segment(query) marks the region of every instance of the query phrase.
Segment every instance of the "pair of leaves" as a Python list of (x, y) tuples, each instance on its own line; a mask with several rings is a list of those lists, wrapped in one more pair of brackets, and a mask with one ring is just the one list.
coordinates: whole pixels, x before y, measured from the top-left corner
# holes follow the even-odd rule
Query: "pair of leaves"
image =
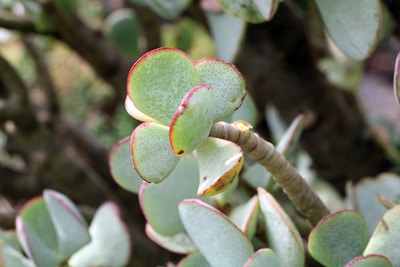
[[(179, 213), (186, 230), (188, 234), (198, 248), (202, 255), (193, 254), (184, 259), (178, 266), (190, 266), (185, 262), (202, 262), (206, 261), (211, 266), (303, 266), (304, 262), (304, 251), (300, 236), (291, 221), (282, 209), (269, 193), (262, 189), (258, 189), (258, 194), (246, 203), (234, 209), (229, 218), (217, 210), (198, 200), (192, 199), (186, 199), (179, 204)], [(253, 236), (258, 219), (259, 211), (263, 215), (265, 226), (268, 232), (267, 237), (272, 249), (261, 249), (255, 252), (249, 240)]]
[(353, 211), (347, 210), (338, 211), (326, 217), (314, 228), (309, 237), (308, 245), (310, 253), (314, 258), (325, 266), (344, 266), (348, 267), (355, 266), (398, 266), (400, 263), (400, 258), (398, 254), (398, 237), (400, 233), (400, 225), (399, 221), (400, 215), (400, 206), (396, 206), (385, 213), (375, 230), (370, 240), (367, 240), (367, 226), (363, 217)]
[[(82, 267), (95, 265), (102, 266), (120, 266), (124, 264), (128, 261), (130, 246), (129, 237), (123, 222), (120, 220), (117, 207), (111, 203), (107, 203), (100, 207), (95, 216), (89, 229), (81, 214), (73, 203), (65, 196), (57, 192), (50, 190), (45, 190), (42, 197), (37, 197), (26, 204), (17, 218), (16, 223), (18, 238), (22, 248), (28, 257), (38, 266), (48, 267), (57, 266), (69, 259), (69, 265)], [(9, 266), (16, 266), (23, 258), (15, 256), (15, 251), (7, 251), (9, 260), (11, 256), (11, 262)], [(118, 248), (118, 253), (113, 252), (111, 255), (105, 250)]]

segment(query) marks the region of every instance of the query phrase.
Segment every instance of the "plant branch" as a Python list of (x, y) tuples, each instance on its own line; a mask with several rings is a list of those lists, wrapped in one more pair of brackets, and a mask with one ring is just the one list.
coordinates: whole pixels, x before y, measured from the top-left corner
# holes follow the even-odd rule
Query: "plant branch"
[(9, 16), (8, 17), (2, 16), (0, 16), (0, 26), (1, 28), (5, 28), (10, 30), (14, 30), (25, 33), (33, 33), (37, 34), (48, 35), (57, 36), (57, 33), (53, 31), (38, 31), (33, 22), (33, 21), (25, 19), (21, 19)]
[(330, 212), (317, 195), (313, 192), (305, 181), (297, 171), (286, 159), (283, 155), (276, 151), (274, 146), (270, 143), (261, 138), (255, 133), (250, 131), (248, 127), (242, 127), (238, 124), (231, 124), (224, 122), (217, 122), (212, 128), (209, 136), (228, 140), (240, 146), (245, 153), (246, 153), (269, 171), (276, 181), (284, 190), (293, 203), (302, 215), (309, 219), (314, 226), (324, 217), (330, 213)]

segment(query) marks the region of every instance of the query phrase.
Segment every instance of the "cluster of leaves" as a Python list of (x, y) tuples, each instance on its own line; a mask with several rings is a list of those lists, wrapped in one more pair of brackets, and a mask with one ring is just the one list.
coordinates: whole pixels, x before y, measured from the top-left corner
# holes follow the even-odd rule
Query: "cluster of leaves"
[(125, 266), (129, 259), (131, 246), (128, 232), (124, 223), (120, 217), (118, 207), (110, 202), (104, 203), (96, 212), (89, 227), (82, 215), (72, 201), (64, 195), (52, 190), (44, 190), (43, 196), (37, 197), (26, 203), (20, 212), (16, 220), (16, 233), (4, 231), (0, 232), (0, 266), (35, 267), (33, 266), (50, 267), (64, 265), (80, 267), (88, 266)]

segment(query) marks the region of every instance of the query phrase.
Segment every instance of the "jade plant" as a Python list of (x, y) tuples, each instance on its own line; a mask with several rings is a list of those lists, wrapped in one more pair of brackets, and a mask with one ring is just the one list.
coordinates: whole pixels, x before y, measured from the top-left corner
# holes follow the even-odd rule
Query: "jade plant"
[(117, 267), (126, 265), (129, 259), (131, 247), (129, 235), (125, 223), (121, 220), (118, 207), (112, 202), (104, 203), (96, 212), (89, 227), (76, 205), (66, 196), (58, 192), (47, 189), (42, 195), (31, 200), (22, 208), (16, 220), (16, 232), (0, 231), (0, 265), (7, 267), (17, 266), (22, 267), (33, 267), (38, 266), (43, 267), (66, 266), (74, 267), (105, 266), (113, 266)]
[[(300, 115), (287, 130), (277, 147), (259, 137), (248, 122), (240, 120), (229, 123), (235, 110), (239, 109), (245, 96), (245, 82), (238, 69), (233, 65), (219, 59), (207, 58), (193, 62), (187, 54), (175, 48), (164, 47), (145, 53), (131, 68), (127, 81), (127, 97), (125, 103), (127, 111), (134, 118), (143, 122), (127, 137), (116, 144), (110, 154), (110, 168), (115, 179), (123, 188), (138, 194), (140, 205), (147, 221), (146, 232), (149, 238), (169, 251), (187, 255), (176, 266), (306, 266), (306, 253), (325, 266), (394, 266), (400, 262), (395, 252), (398, 247), (394, 243), (400, 226), (396, 221), (399, 207), (394, 204), (397, 196), (394, 185), (400, 182), (399, 177), (387, 175), (374, 181), (375, 185), (365, 181), (356, 185), (348, 184), (347, 209), (331, 213), (295, 168), (284, 156), (295, 143), (301, 132), (304, 116)], [(275, 198), (280, 186), (298, 211), (309, 222), (309, 236), (301, 236), (299, 226)], [(258, 165), (266, 168), (270, 176), (258, 180), (251, 176), (261, 177)], [(253, 190), (244, 189), (241, 183), (247, 184)], [(373, 205), (376, 209), (368, 209), (367, 205)]]

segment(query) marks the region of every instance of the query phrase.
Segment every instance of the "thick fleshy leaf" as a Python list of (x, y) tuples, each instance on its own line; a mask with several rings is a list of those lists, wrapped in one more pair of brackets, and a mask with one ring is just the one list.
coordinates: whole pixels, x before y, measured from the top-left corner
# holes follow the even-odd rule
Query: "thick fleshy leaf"
[(146, 226), (145, 231), (148, 237), (156, 243), (162, 247), (172, 252), (176, 253), (187, 254), (192, 253), (198, 250), (196, 246), (187, 234), (186, 232), (182, 232), (172, 236), (165, 236), (158, 233), (153, 229), (151, 225), (147, 223)]
[(142, 113), (149, 117), (168, 126), (174, 114), (181, 101), (188, 91), (198, 83), (198, 78), (192, 61), (186, 53), (174, 48), (163, 47), (148, 52), (138, 59), (129, 72), (127, 84), (127, 91), (130, 98), (136, 108)]
[(139, 193), (139, 199), (141, 207), (147, 221), (155, 231), (164, 236), (172, 236), (181, 233), (184, 229), (178, 213), (178, 205), (183, 199), (196, 197), (196, 192), (198, 185), (198, 169), (196, 160), (189, 156), (182, 157), (174, 170), (166, 180), (159, 184), (143, 184)]
[(155, 123), (147, 122), (148, 123), (143, 123), (136, 128), (132, 134), (131, 139), (131, 149), (133, 165), (141, 178), (148, 182), (158, 183), (165, 179), (174, 169), (179, 159), (173, 152), (170, 145), (169, 134), (169, 128)]
[(260, 205), (260, 209), (264, 219), (266, 235), (271, 248), (276, 254), (281, 266), (286, 267), (297, 267), (295, 266), (303, 267), (305, 259), (303, 243), (299, 233), (289, 217), (270, 193), (261, 188), (258, 188), (258, 194)]
[(211, 266), (215, 267), (219, 266), (242, 267), (245, 262), (253, 253), (253, 248), (250, 241), (245, 234), (236, 227), (224, 214), (212, 207), (199, 200), (193, 199), (186, 199), (181, 202), (179, 206), (179, 211), (181, 218), (186, 230), (193, 241), (207, 260)]
[(347, 187), (347, 201), (350, 207), (358, 212), (365, 218), (367, 223), (369, 236), (371, 236), (376, 226), (383, 215), (388, 209), (377, 199), (378, 195), (385, 199), (394, 203), (399, 203), (400, 201), (399, 197), (400, 179), (399, 175), (388, 173), (380, 174), (376, 179), (368, 178), (364, 179), (355, 185), (349, 184)]
[(92, 241), (81, 249), (70, 258), (68, 262), (70, 267), (84, 267), (99, 266), (116, 267), (125, 266), (129, 260), (131, 248), (131, 243), (128, 230), (125, 224), (121, 219), (118, 207), (113, 202), (106, 202), (97, 210), (90, 226), (89, 230)]
[(217, 52), (218, 58), (229, 62), (233, 62), (236, 55), (239, 50), (239, 47), (245, 31), (246, 25), (245, 21), (242, 20), (223, 12), (206, 12), (205, 14), (212, 34)]
[(259, 212), (259, 201), (257, 196), (254, 196), (247, 202), (241, 205), (234, 207), (232, 211), (230, 212), (229, 216), (234, 223), (251, 239), (255, 233), (258, 220)]
[(393, 84), (394, 94), (398, 104), (400, 105), (400, 74), (399, 76), (400, 68), (400, 53), (398, 53), (395, 64), (394, 73)]
[(215, 101), (214, 93), (211, 87), (203, 83), (192, 88), (186, 95), (177, 109), (173, 117), (169, 130), (170, 140), (173, 152), (178, 156), (182, 156), (193, 151), (198, 146), (206, 140), (213, 124), (213, 120)]
[(23, 256), (21, 252), (17, 250), (13, 247), (7, 244), (1, 244), (0, 242), (0, 266), (7, 267), (35, 267), (35, 264), (30, 260)]
[(57, 236), (58, 246), (58, 252), (62, 255), (63, 259), (67, 259), (75, 252), (90, 241), (90, 237), (88, 231), (88, 226), (77, 208), (69, 198), (55, 191), (47, 189), (42, 193)]
[(382, 14), (380, 0), (354, 0), (350, 1), (346, 0), (338, 0), (334, 1), (328, 0), (315, 0), (327, 30), (333, 41), (342, 52), (351, 58), (358, 60), (361, 60), (370, 55), (376, 46), (378, 40)]
[(141, 185), (143, 181), (138, 174), (134, 168), (132, 162), (130, 148), (130, 143), (131, 137), (129, 136), (117, 142), (111, 150), (109, 156), (109, 165), (111, 174), (114, 179), (118, 185), (127, 190), (134, 193), (138, 193)]
[(224, 10), (226, 12), (241, 19), (251, 23), (260, 23), (271, 19), (275, 13), (278, 7), (280, 0), (219, 0), (221, 6)]
[(251, 165), (246, 167), (241, 175), (241, 179), (242, 179), (248, 183), (252, 188), (256, 189), (259, 187), (263, 188), (267, 188), (268, 186), (271, 182), (271, 176), (267, 170), (262, 165), (255, 163)]
[(325, 266), (343, 266), (350, 260), (357, 256), (361, 255), (367, 243), (367, 227), (364, 218), (354, 211), (346, 210), (342, 210), (331, 214), (322, 219), (318, 225), (313, 229), (309, 236), (308, 245), (309, 251), (312, 257)]
[(219, 59), (205, 58), (196, 62), (195, 65), (201, 83), (210, 85), (214, 91), (216, 99), (215, 103), (216, 103), (214, 115), (214, 122), (220, 121), (229, 116), (240, 107), (246, 94), (245, 87), (245, 82), (244, 78), (237, 68), (232, 64)]
[(381, 255), (373, 254), (366, 256), (360, 256), (353, 259), (348, 262), (345, 266), (346, 267), (391, 267), (393, 266), (391, 262), (385, 257)]
[(164, 18), (171, 20), (173, 20), (179, 17), (184, 10), (188, 7), (192, 0), (148, 0), (146, 3), (153, 11)]
[(62, 261), (62, 257), (57, 250), (58, 245), (57, 240), (57, 235), (53, 225), (45, 202), (42, 197), (37, 197), (26, 203), (16, 221), (16, 228), (21, 246), (30, 259), (34, 261), (36, 265), (43, 267), (53, 267), (58, 265)]
[(303, 128), (304, 120), (304, 116), (302, 115), (298, 115), (293, 121), (280, 140), (276, 148), (277, 151), (285, 155), (289, 148), (295, 146), (297, 143), (301, 134)]
[(392, 262), (393, 266), (400, 266), (399, 240), (400, 232), (400, 205), (397, 205), (385, 213), (382, 218), (379, 222), (372, 236), (369, 241), (367, 246), (364, 251), (363, 255), (375, 254), (379, 254), (385, 256)]
[(178, 263), (177, 267), (211, 267), (210, 265), (204, 257), (200, 252), (195, 252), (197, 253), (193, 253), (184, 258)]
[(135, 14), (132, 9), (119, 9), (114, 11), (108, 16), (104, 22), (105, 26), (105, 33), (108, 38), (131, 59), (137, 59), (139, 52), (139, 44), (140, 30), (139, 23), (137, 19)]
[[(262, 248), (264, 249), (260, 249), (257, 251), (248, 259), (244, 265), (244, 267), (266, 267), (264, 266), (273, 267), (279, 267), (281, 266), (278, 259), (276, 255), (272, 250), (267, 248)], [(288, 253), (290, 253), (289, 250)]]
[(200, 183), (198, 189), (198, 195), (203, 197), (217, 194), (227, 190), (239, 173), (243, 165), (243, 154), (240, 147), (228, 141), (215, 138), (208, 138), (205, 142), (196, 149), (195, 154), (199, 164), (200, 178)]
[(150, 117), (138, 110), (136, 106), (134, 104), (130, 99), (128, 95), (125, 99), (125, 108), (128, 114), (132, 117), (139, 121), (146, 122), (154, 122), (158, 123), (158, 121)]

